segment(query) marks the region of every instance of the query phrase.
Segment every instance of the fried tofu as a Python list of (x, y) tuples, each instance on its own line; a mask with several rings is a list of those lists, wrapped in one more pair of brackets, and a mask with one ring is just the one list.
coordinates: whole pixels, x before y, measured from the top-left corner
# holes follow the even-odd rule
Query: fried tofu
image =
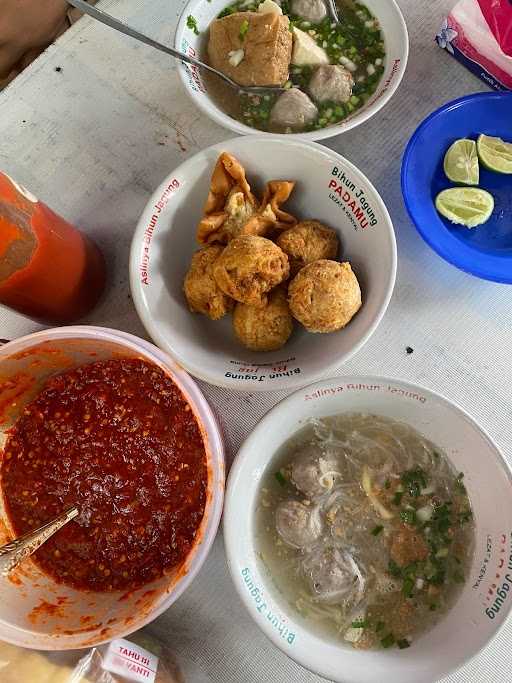
[(221, 71), (240, 85), (284, 85), (288, 79), (288, 73), (292, 50), (292, 34), (289, 29), (289, 18), (275, 13), (238, 12), (211, 22), (208, 49), (208, 54), (210, 65)]

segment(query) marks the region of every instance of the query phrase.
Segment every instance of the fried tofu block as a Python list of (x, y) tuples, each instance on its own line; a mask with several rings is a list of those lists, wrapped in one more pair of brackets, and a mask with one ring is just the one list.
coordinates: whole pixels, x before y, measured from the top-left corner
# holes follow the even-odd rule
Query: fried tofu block
[(292, 48), (292, 35), (289, 29), (289, 19), (285, 16), (273, 13), (237, 12), (212, 22), (209, 35), (208, 54), (210, 64), (241, 85), (284, 85), (287, 80)]

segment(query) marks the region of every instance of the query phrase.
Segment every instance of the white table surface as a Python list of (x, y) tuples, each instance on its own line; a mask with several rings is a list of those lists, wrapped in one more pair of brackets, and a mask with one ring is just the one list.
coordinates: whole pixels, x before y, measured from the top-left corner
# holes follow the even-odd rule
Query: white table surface
[[(110, 276), (106, 298), (86, 321), (146, 336), (132, 304), (128, 284), (128, 251), (135, 224), (151, 192), (170, 170), (202, 148), (233, 136), (214, 124), (197, 111), (182, 91), (173, 62), (167, 57), (86, 18), (79, 21), (0, 95), (0, 167), (97, 240), (107, 256)], [(356, 164), (378, 188), (394, 220), (399, 256), (397, 285), (388, 312), (372, 339), (339, 373), (380, 374), (399, 377), (437, 390), (469, 411), (492, 436), (512, 463), (512, 368), (511, 359), (512, 287), (478, 280), (459, 271), (436, 256), (419, 237), (403, 209), (398, 173), (404, 144), (424, 115), (451, 98), (487, 88), (435, 45), (433, 39), (443, 17), (453, 4), (450, 0), (423, 1), (401, 0), (411, 39), (411, 54), (405, 80), (390, 103), (368, 123), (326, 143)], [(208, 559), (190, 590), (155, 624), (156, 631), (187, 660), (196, 663), (217, 683), (312, 682), (323, 680), (294, 664), (264, 637), (246, 613), (230, 583), (220, 534)], [(229, 460), (257, 421), (282, 395), (243, 395), (201, 384), (225, 428)], [(157, 38), (170, 40), (185, 0), (104, 0), (101, 6)], [(496, 639), (468, 665), (444, 679), (443, 683), (510, 683), (512, 677), (511, 620)], [(40, 326), (8, 310), (0, 309), (0, 337), (11, 338), (37, 330)], [(408, 344), (415, 349), (410, 356), (404, 352)]]

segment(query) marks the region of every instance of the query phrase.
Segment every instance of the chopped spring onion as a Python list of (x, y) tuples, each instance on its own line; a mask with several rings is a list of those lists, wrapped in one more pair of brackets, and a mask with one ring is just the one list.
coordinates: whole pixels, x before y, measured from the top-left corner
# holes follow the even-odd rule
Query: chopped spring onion
[(392, 500), (392, 503), (397, 506), (400, 505), (404, 493), (400, 491), (396, 491)]
[(394, 560), (390, 559), (388, 565), (388, 573), (395, 577), (397, 577), (401, 576), (401, 570), (397, 563)]
[(387, 649), (395, 644), (395, 638), (393, 634), (389, 633), (383, 638), (380, 641), (383, 648)]
[(400, 649), (405, 649), (409, 647), (410, 647), (410, 641), (404, 638), (397, 641), (397, 644)]
[(371, 534), (376, 537), (377, 536), (383, 531), (384, 527), (381, 525), (377, 525), (372, 529)]
[(197, 25), (197, 21), (195, 17), (191, 15), (188, 15), (187, 20), (187, 28), (191, 29), (197, 35), (199, 35), (199, 31)]
[(351, 627), (354, 628), (362, 628), (360, 629), (366, 628), (369, 626), (369, 622), (366, 620), (361, 619), (355, 621), (351, 623)]
[(402, 589), (402, 593), (407, 597), (411, 597), (412, 595), (415, 584), (415, 581), (413, 577), (408, 577), (404, 579)]
[(283, 475), (280, 471), (276, 471), (278, 472), (275, 472), (275, 477), (277, 481), (281, 486), (285, 486), (287, 482), (287, 481)]
[(416, 524), (417, 520), (416, 518), (416, 514), (415, 510), (402, 510), (400, 513), (400, 517), (403, 522), (407, 524), (412, 525)]
[(245, 38), (245, 37), (249, 30), (249, 23), (247, 19), (243, 20), (240, 26), (239, 37), (242, 42)]
[(376, 625), (375, 626), (375, 631), (378, 633), (385, 629), (385, 623), (382, 621), (377, 621)]

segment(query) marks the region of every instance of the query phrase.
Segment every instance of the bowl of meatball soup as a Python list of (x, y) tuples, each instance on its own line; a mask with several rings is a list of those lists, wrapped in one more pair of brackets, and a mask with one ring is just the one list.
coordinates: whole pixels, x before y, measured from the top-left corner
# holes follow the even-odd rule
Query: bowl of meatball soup
[[(386, 104), (396, 91), (405, 72), (409, 47), (407, 29), (401, 11), (394, 0), (382, 3), (377, 0), (335, 0), (334, 4), (324, 0), (190, 0), (181, 15), (175, 37), (175, 47), (186, 54), (201, 59), (241, 86), (239, 90), (204, 70), (182, 63), (179, 67), (179, 74), (186, 91), (200, 109), (218, 123), (238, 133), (247, 134), (259, 131), (270, 134), (288, 134), (315, 140), (328, 138), (355, 127), (370, 118)], [(250, 91), (251, 86), (266, 87), (265, 91)]]
[(512, 606), (509, 598), (511, 539), (506, 520), (512, 515), (511, 469), (492, 440), (464, 410), (432, 390), (388, 377), (353, 375), (336, 377), (302, 388), (283, 400), (263, 417), (241, 447), (229, 474), (224, 512), (224, 536), (229, 570), (238, 594), (255, 623), (276, 646), (305, 667), (335, 683), (430, 683), (441, 679), (479, 652), (505, 623)]

